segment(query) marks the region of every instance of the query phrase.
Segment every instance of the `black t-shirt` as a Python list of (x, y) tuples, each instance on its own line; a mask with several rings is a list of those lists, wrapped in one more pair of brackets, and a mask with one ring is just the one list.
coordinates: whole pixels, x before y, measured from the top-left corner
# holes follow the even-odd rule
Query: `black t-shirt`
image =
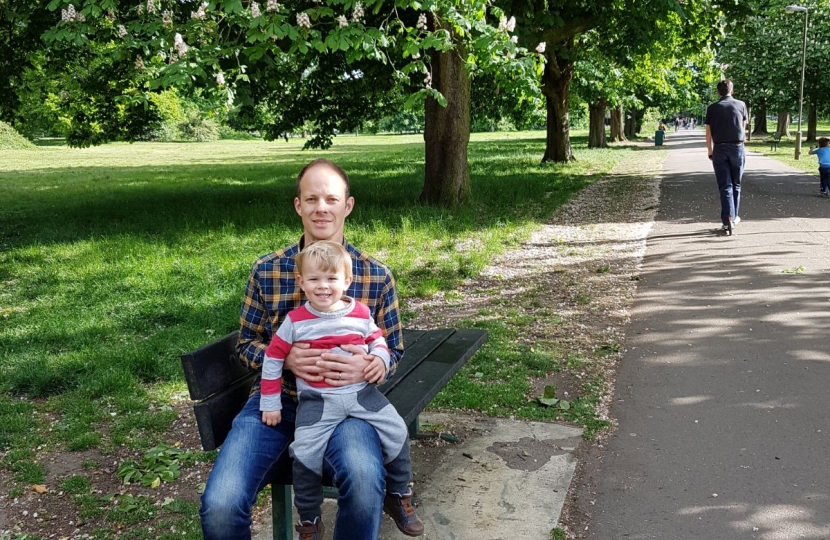
[(744, 127), (748, 117), (746, 106), (744, 102), (733, 98), (732, 96), (725, 96), (718, 101), (708, 106), (705, 119), (705, 124), (709, 125), (714, 144), (730, 142), (740, 142), (745, 140), (745, 131)]

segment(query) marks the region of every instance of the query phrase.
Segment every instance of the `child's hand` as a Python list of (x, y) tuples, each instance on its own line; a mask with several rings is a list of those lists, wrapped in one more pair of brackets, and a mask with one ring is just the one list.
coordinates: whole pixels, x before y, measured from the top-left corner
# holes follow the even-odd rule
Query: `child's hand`
[(364, 370), (364, 376), (369, 383), (376, 383), (382, 381), (386, 374), (386, 366), (383, 360), (376, 356), (374, 356), (372, 361)]
[(281, 411), (264, 411), (262, 414), (262, 420), (266, 425), (271, 426), (275, 426), (281, 422)]

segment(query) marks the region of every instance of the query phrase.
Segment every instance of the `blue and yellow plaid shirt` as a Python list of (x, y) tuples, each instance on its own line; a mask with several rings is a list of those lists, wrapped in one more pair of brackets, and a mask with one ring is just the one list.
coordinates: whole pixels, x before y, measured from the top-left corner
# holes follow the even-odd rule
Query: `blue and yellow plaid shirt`
[[(301, 238), (299, 243), (259, 258), (254, 264), (247, 285), (240, 317), (240, 330), (236, 349), (239, 359), (252, 370), (260, 372), (265, 351), (272, 337), (288, 313), (306, 301), (305, 296), (295, 278), (295, 257), (303, 247)], [(402, 328), (399, 316), (399, 308), (394, 279), (386, 266), (344, 241), (344, 246), (352, 258), (353, 280), (346, 294), (368, 306), (377, 325), (382, 330), (390, 349), (391, 365), (387, 375), (387, 380), (393, 376), (403, 352)], [(296, 382), (293, 372), (284, 371), (283, 391), (296, 397)], [(252, 387), (252, 393), (258, 392), (260, 387), (259, 382)]]

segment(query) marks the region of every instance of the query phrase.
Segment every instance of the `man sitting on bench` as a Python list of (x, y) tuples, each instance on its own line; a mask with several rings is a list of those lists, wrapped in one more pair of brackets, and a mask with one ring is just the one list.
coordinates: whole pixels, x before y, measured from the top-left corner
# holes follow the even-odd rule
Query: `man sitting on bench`
[[(385, 336), (390, 352), (390, 368), (381, 381), (392, 377), (403, 353), (402, 332), (394, 280), (388, 268), (344, 240), (344, 221), (353, 209), (354, 200), (349, 194), (348, 177), (340, 167), (327, 160), (317, 159), (305, 166), (297, 177), (297, 195), (293, 206), (302, 219), (304, 233), (298, 243), (259, 258), (254, 264), (241, 309), (238, 357), (252, 369), (261, 370), (265, 349), (288, 312), (302, 305), (301, 289), (295, 279), (295, 256), (305, 246), (319, 240), (330, 240), (342, 243), (352, 258), (353, 280), (346, 294), (368, 306), (372, 317)], [(375, 359), (356, 346), (343, 346), (352, 356), (345, 356), (295, 343), (286, 358), (282, 384), (282, 420), (275, 426), (269, 426), (261, 421), (259, 384), (255, 384), (248, 402), (236, 417), (211, 472), (203, 495), (200, 515), (204, 540), (250, 540), (252, 508), (258, 492), (271, 482), (277, 473), (289, 467), (288, 448), (294, 437), (296, 401), (295, 373), (307, 381), (315, 381), (338, 387), (365, 381), (364, 369)], [(385, 494), (385, 471), (380, 440), (374, 428), (364, 420), (349, 418), (339, 424), (332, 434), (325, 452), (323, 478), (333, 482), (338, 491), (338, 509), (333, 540), (378, 540)]]

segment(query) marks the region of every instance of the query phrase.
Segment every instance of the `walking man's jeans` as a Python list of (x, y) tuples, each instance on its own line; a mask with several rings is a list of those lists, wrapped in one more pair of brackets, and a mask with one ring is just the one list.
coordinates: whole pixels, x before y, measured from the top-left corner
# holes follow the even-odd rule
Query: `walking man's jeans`
[[(259, 407), (259, 393), (250, 398), (243, 409), (234, 420), (232, 429), (222, 447), (207, 482), (200, 512), (204, 540), (250, 540), (252, 509), (258, 492), (268, 484), (277, 470), (291, 468), (288, 448), (293, 439), (296, 406), (292, 400), (283, 399), (282, 422), (276, 426), (268, 426), (262, 422)], [(339, 493), (334, 540), (377, 540), (381, 523), (383, 502), (385, 494), (385, 472), (379, 437), (373, 427), (365, 421), (349, 418), (340, 423), (331, 435), (324, 457), (323, 476), (332, 480)]]
[(738, 216), (740, 200), (741, 181), (745, 163), (745, 148), (743, 144), (738, 145), (730, 144), (715, 144), (713, 150), (712, 161), (720, 195), (722, 224), (727, 225), (730, 219)]

